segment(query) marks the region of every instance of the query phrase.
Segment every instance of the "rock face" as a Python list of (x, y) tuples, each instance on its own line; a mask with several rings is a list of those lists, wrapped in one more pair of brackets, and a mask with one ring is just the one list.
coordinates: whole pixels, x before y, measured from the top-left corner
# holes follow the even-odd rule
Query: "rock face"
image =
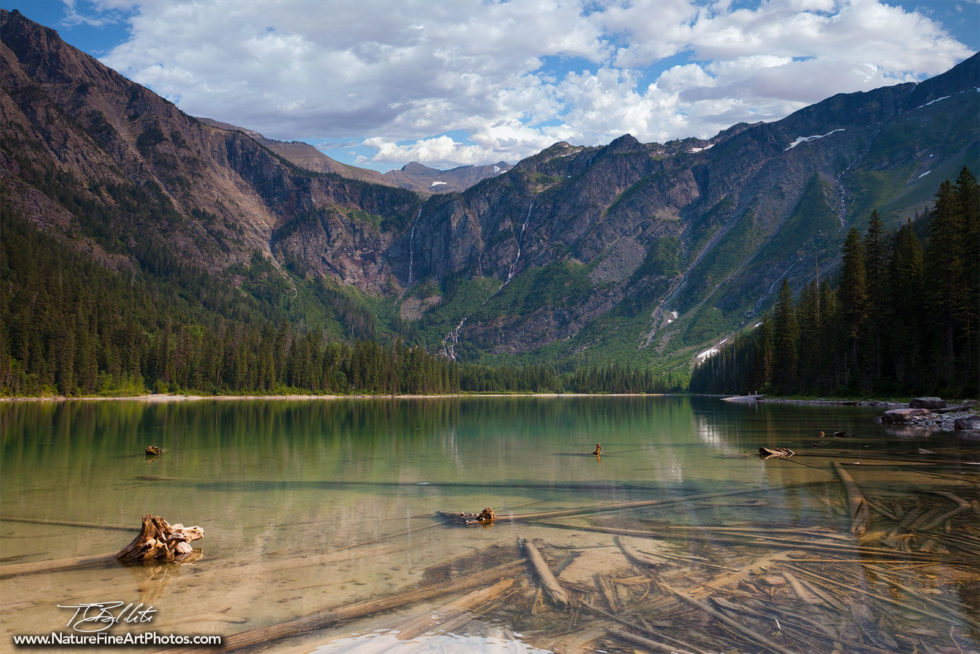
[[(316, 218), (329, 225), (327, 245), (314, 253), (307, 249), (305, 267), (316, 270), (324, 257), (331, 261), (330, 274), (378, 293), (392, 277), (389, 268), (378, 261), (422, 202), (413, 192), (329, 175), (304, 174), (244, 132), (208, 125), (179, 111), (174, 105), (106, 68), (94, 59), (60, 41), (56, 33), (31, 22), (17, 12), (0, 11), (0, 180), (6, 201), (22, 211), (39, 198), (48, 206), (32, 213), (38, 222), (74, 241), (94, 240), (97, 246), (116, 248), (133, 266), (145, 267), (152, 252), (164, 251), (185, 263), (215, 273), (248, 264), (255, 252), (273, 261), (278, 269), (287, 263), (282, 257), (304, 251), (297, 239), (307, 238), (309, 230), (297, 228)], [(54, 214), (59, 202), (71, 205), (73, 214), (54, 225), (46, 217)], [(59, 189), (47, 189), (45, 179), (61, 174)], [(97, 207), (87, 216), (78, 207)], [(70, 203), (58, 198), (68, 194)]]
[(914, 398), (909, 401), (909, 408), (920, 408), (932, 410), (941, 409), (946, 407), (946, 402), (940, 398), (936, 397), (921, 397), (917, 398)]
[[(6, 205), (110, 267), (165, 275), (178, 264), (206, 270), (216, 284), (241, 285), (262, 262), (286, 290), (309, 278), (325, 278), (352, 297), (374, 296), (366, 305), (402, 321), (391, 332), (435, 349), (452, 329), (462, 356), (500, 355), (618, 357), (640, 364), (674, 351), (696, 353), (708, 341), (758, 319), (784, 277), (797, 286), (813, 277), (815, 257), (822, 277), (831, 271), (848, 226), (861, 226), (874, 207), (893, 225), (932, 196), (941, 177), (955, 177), (963, 163), (973, 165), (980, 140), (979, 55), (932, 80), (833, 97), (771, 124), (736, 125), (710, 139), (644, 144), (628, 134), (601, 148), (558, 143), (508, 169), (437, 171), (413, 164), (396, 173), (418, 180), (420, 194), (387, 185), (391, 177), (331, 168), (304, 144), (276, 144), (252, 132), (188, 117), (170, 103), (113, 72), (15, 11), (0, 10), (0, 195)], [(303, 303), (296, 302), (291, 319), (304, 320)], [(453, 181), (462, 192), (435, 193)]]

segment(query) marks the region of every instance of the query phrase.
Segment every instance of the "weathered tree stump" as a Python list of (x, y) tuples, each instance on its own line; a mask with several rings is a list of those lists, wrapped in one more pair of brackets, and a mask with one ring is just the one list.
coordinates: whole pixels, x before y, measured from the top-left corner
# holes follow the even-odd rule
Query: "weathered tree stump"
[(178, 562), (191, 558), (194, 552), (191, 542), (203, 538), (204, 531), (200, 526), (184, 527), (181, 523), (170, 525), (163, 517), (147, 514), (143, 516), (140, 534), (128, 545), (115, 554), (115, 558), (124, 563), (153, 562)]
[(477, 524), (485, 526), (488, 526), (493, 524), (495, 520), (495, 514), (492, 508), (486, 507), (479, 514), (469, 513), (459, 513), (457, 516), (457, 520), (464, 525), (472, 525)]

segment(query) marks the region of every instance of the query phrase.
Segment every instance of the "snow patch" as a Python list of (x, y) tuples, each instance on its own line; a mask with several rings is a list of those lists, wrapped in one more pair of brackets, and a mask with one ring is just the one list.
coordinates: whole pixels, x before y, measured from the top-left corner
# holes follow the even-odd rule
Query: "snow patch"
[(700, 362), (717, 354), (718, 354), (719, 350), (716, 346), (702, 352), (697, 355), (697, 360)]
[(918, 107), (915, 108), (918, 109), (923, 108), (946, 99), (948, 99), (952, 96), (942, 96), (944, 97), (937, 98)]
[(446, 185), (447, 183), (448, 182), (440, 181), (434, 181), (430, 184), (430, 188), (433, 187), (440, 185)]
[(845, 131), (845, 128), (839, 128), (822, 135), (815, 135), (803, 137), (798, 137), (783, 151), (788, 151), (793, 148), (802, 143), (827, 137), (835, 133)]
[(918, 179), (920, 179), (924, 177), (932, 172), (933, 171), (929, 170), (923, 173), (918, 176)]
[(689, 153), (696, 153), (708, 150), (712, 148), (715, 144), (712, 143), (704, 147), (695, 147), (688, 150)]
[(493, 167), (493, 173), (496, 174), (500, 172), (501, 170), (501, 168), (499, 166), (495, 165)]

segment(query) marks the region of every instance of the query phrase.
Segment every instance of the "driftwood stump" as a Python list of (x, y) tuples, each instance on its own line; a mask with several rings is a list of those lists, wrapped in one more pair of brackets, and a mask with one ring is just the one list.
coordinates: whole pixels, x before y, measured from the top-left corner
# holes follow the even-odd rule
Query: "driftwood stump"
[(200, 526), (185, 527), (181, 524), (170, 525), (163, 517), (147, 514), (142, 517), (142, 526), (139, 535), (128, 545), (115, 554), (115, 558), (124, 563), (153, 562), (166, 562), (183, 561), (193, 556), (194, 550), (190, 543), (203, 537), (204, 531)]
[(153, 445), (149, 445), (151, 446), (146, 447), (145, 451), (145, 455), (149, 457), (158, 456), (164, 452), (160, 447)]
[(472, 525), (477, 524), (485, 526), (488, 526), (493, 524), (495, 520), (495, 514), (492, 508), (486, 507), (479, 514), (469, 513), (459, 513), (456, 517), (458, 522), (465, 525)]

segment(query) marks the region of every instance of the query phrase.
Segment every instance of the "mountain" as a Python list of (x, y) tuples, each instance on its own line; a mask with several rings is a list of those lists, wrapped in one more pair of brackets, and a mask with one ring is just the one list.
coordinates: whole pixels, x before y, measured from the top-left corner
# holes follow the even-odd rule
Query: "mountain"
[(389, 171), (384, 173), (341, 163), (327, 156), (313, 146), (303, 142), (284, 142), (268, 139), (256, 132), (208, 118), (198, 118), (202, 122), (211, 126), (243, 133), (296, 166), (319, 173), (334, 173), (347, 178), (387, 185), (412, 190), (422, 194), (460, 192), (485, 179), (509, 170), (512, 166), (504, 161), (489, 165), (475, 166), (469, 165), (443, 171), (415, 162), (410, 163), (398, 170)]
[(422, 320), (436, 326), (429, 345), (448, 334), (445, 344), (467, 359), (490, 354), (528, 354), (645, 362), (676, 351), (692, 353), (741, 326), (754, 323), (771, 302), (783, 277), (796, 287), (817, 275), (831, 275), (847, 228), (863, 228), (876, 207), (889, 228), (927, 206), (942, 178), (955, 178), (962, 165), (977, 171), (980, 131), (978, 127), (980, 56), (975, 55), (946, 73), (928, 81), (835, 96), (776, 122), (734, 126), (707, 141), (691, 139), (663, 144), (642, 144), (628, 134), (604, 147), (582, 148), (561, 142), (520, 163), (510, 173), (455, 196), (429, 200), (413, 228), (426, 237), (408, 245), (416, 279), (463, 280), (463, 293), (429, 286), (410, 290), (428, 310)]
[[(756, 322), (784, 277), (794, 286), (832, 273), (847, 228), (862, 228), (875, 207), (890, 227), (928, 205), (940, 180), (955, 177), (962, 165), (978, 170), (980, 55), (933, 79), (829, 98), (774, 123), (738, 124), (709, 139), (643, 144), (628, 134), (601, 148), (559, 143), (501, 172), (489, 167), (435, 171), (417, 163), (381, 176), (342, 166), (302, 143), (282, 144), (242, 129), (188, 116), (171, 104), (61, 41), (56, 32), (0, 9), (0, 190), (4, 207), (109, 269), (181, 285), (189, 269), (214, 285), (275, 306), (298, 324), (327, 327), (343, 335), (395, 336), (465, 360), (602, 362), (613, 359), (635, 365), (684, 361), (740, 326)], [(399, 178), (420, 192), (392, 187)], [(325, 287), (334, 309), (324, 309)]]

